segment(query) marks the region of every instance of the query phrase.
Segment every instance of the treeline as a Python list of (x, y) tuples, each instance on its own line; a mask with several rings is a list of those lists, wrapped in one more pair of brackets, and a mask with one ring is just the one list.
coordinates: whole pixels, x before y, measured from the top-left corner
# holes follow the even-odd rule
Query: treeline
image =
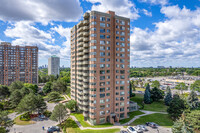
[(149, 77), (164, 76), (173, 76), (181, 74), (180, 75), (188, 74), (186, 75), (196, 76), (200, 76), (200, 68), (131, 68), (130, 71), (130, 77)]

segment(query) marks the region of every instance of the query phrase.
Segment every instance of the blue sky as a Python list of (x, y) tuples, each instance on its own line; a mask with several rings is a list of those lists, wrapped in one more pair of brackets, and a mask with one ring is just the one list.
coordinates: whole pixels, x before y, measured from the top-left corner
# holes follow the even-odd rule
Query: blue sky
[(199, 67), (200, 65), (200, 0), (50, 0), (52, 1), (44, 0), (0, 0), (0, 41), (5, 41), (10, 42), (14, 45), (37, 45), (39, 48), (39, 65), (47, 64), (48, 57), (52, 55), (56, 55), (61, 57), (61, 65), (69, 67), (70, 65), (70, 29), (81, 20), (84, 13), (88, 11), (95, 10), (105, 12), (109, 10), (115, 11), (117, 15), (128, 17), (131, 19), (131, 66), (144, 67), (152, 66), (156, 67), (157, 66), (192, 67)]

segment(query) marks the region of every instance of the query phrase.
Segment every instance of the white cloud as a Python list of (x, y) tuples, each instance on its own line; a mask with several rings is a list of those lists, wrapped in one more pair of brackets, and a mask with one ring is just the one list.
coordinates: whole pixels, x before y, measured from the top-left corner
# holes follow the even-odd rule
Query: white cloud
[(157, 5), (167, 5), (168, 4), (168, 0), (138, 0), (138, 1), (152, 4)]
[(151, 17), (152, 17), (152, 13), (150, 12), (145, 9), (142, 10), (145, 15)]
[(46, 24), (50, 21), (68, 21), (66, 22), (77, 21), (81, 17), (82, 11), (79, 0), (0, 0), (0, 20), (7, 21), (30, 21), (43, 22), (41, 23)]
[(59, 53), (60, 49), (61, 49), (60, 46), (56, 45), (51, 45), (54, 40), (52, 39), (52, 35), (49, 33), (45, 32), (42, 30), (37, 29), (32, 22), (24, 21), (19, 21), (21, 22), (16, 22), (12, 27), (8, 28), (4, 31), (4, 33), (6, 36), (14, 39), (12, 42), (13, 45), (31, 45), (38, 46), (39, 48), (39, 57), (41, 58), (45, 58), (53, 54)]
[[(132, 49), (131, 55), (132, 65), (143, 66), (152, 66), (156, 64), (164, 65), (169, 65), (173, 63), (178, 65), (182, 65), (188, 66), (195, 65), (200, 57), (199, 50), (200, 52), (200, 38), (199, 40), (200, 32), (200, 21), (198, 20), (199, 16), (200, 9), (195, 9), (197, 10), (192, 11), (186, 8), (181, 9), (177, 6), (169, 6), (167, 7), (162, 7), (161, 12), (168, 18), (164, 21), (155, 23), (155, 29), (151, 30), (147, 29), (144, 30), (136, 27), (132, 29), (131, 40), (131, 51)], [(194, 61), (194, 63), (191, 62)]]
[(131, 18), (131, 19), (135, 20), (139, 17), (138, 12), (138, 11), (135, 6), (134, 3), (129, 0), (85, 0), (92, 3), (93, 4), (92, 6), (92, 10), (100, 11), (103, 12), (107, 12), (108, 10), (115, 11), (116, 14), (119, 15)]

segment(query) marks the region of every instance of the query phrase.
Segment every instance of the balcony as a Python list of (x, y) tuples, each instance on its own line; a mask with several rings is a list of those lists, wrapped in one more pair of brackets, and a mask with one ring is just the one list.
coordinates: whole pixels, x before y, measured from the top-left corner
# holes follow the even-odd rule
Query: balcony
[(85, 102), (84, 100), (82, 104), (86, 106), (90, 105), (89, 104), (89, 101)]
[(78, 51), (83, 51), (84, 48), (82, 47), (78, 47)]
[(90, 63), (87, 61), (84, 61), (81, 63), (86, 65)]
[(83, 20), (83, 25), (88, 25), (89, 24), (89, 20)]
[(87, 67), (82, 67), (82, 70), (89, 70), (89, 68)]
[(89, 39), (85, 37), (86, 38), (83, 38), (84, 43), (85, 42), (88, 42), (89, 40)]
[(84, 37), (85, 37), (89, 36), (89, 32), (82, 32)]
[(88, 48), (89, 46), (89, 44), (88, 43), (84, 43), (83, 46), (84, 48)]
[(83, 42), (79, 42), (78, 45), (78, 47), (82, 47), (84, 43)]
[(83, 59), (88, 59), (89, 57), (89, 55), (83, 55)]
[(89, 13), (86, 12), (83, 16), (85, 19), (89, 17)]
[(83, 28), (83, 31), (88, 31), (89, 30), (89, 26), (85, 26), (81, 28)]
[(85, 88), (89, 88), (89, 84), (88, 83), (84, 83), (83, 86)]
[(88, 117), (89, 115), (89, 113), (86, 113), (84, 110), (83, 115), (84, 117)]
[(81, 62), (77, 62), (78, 65), (82, 65), (82, 60)]
[(89, 108), (85, 106), (83, 106), (83, 110), (85, 111), (89, 111)]
[(82, 37), (78, 38), (78, 42), (82, 42), (84, 39), (85, 38)]
[(89, 50), (88, 49), (84, 49), (83, 52), (85, 53), (89, 53)]
[(89, 98), (89, 96), (87, 95), (85, 95), (82, 97), (84, 100), (88, 100)]
[(83, 74), (82, 72), (83, 76), (89, 76), (89, 75), (88, 71), (87, 73), (83, 72)]
[(89, 93), (89, 89), (84, 89), (83, 91), (84, 95), (86, 92), (88, 94)]

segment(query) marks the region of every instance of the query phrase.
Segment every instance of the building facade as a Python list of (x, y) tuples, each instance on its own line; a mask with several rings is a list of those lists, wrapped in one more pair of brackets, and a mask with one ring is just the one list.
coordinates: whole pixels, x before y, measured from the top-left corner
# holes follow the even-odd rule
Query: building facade
[(60, 74), (60, 58), (54, 55), (52, 56), (48, 59), (48, 75), (52, 75), (56, 76)]
[(38, 83), (38, 47), (36, 46), (12, 46), (10, 43), (4, 42), (3, 41), (0, 45), (0, 84), (5, 85), (9, 85), (14, 81), (21, 81), (25, 83), (29, 83), (36, 84)]
[(79, 110), (83, 111), (84, 119), (88, 121), (92, 124), (99, 124), (108, 122), (112, 123), (117, 122), (121, 119), (128, 118), (127, 114), (129, 111), (129, 86), (130, 52), (130, 20), (131, 19), (115, 15), (115, 12), (109, 11), (105, 13), (94, 11), (89, 12), (91, 13), (85, 13), (83, 17), (85, 19), (81, 21), (71, 29), (71, 98), (77, 101)]

